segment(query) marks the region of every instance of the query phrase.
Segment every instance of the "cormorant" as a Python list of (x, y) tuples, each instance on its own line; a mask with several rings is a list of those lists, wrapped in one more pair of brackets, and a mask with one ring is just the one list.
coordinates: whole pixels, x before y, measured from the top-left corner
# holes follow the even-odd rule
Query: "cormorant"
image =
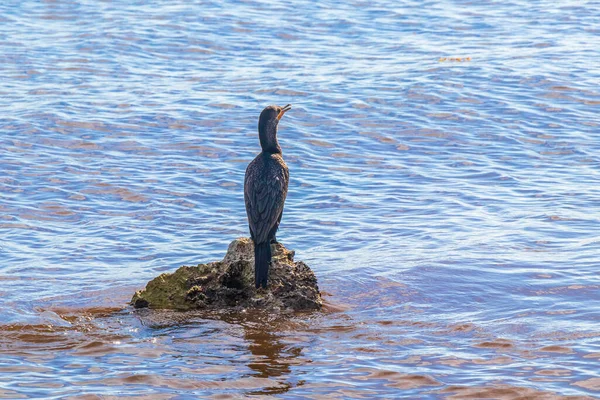
[(255, 259), (255, 282), (256, 288), (267, 287), (268, 272), (271, 261), (271, 242), (276, 242), (275, 236), (281, 219), (288, 188), (289, 178), (288, 168), (283, 159), (281, 150), (277, 138), (278, 123), (286, 111), (291, 110), (291, 105), (289, 104), (283, 107), (275, 106), (268, 106), (261, 112), (258, 125), (259, 136), (262, 152), (247, 166), (244, 184), (244, 196), (251, 237), (254, 243)]

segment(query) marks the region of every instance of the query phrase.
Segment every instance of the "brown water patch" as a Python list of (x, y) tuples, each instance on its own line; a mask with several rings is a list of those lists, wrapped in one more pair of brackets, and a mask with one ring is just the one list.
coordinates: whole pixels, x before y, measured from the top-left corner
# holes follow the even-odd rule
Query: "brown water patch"
[(414, 355), (398, 360), (380, 360), (383, 362), (388, 362), (398, 364), (403, 364), (414, 365), (419, 364), (423, 361), (421, 356)]
[(348, 153), (338, 152), (334, 152), (330, 154), (331, 157), (338, 158), (361, 158), (357, 155), (353, 155)]
[(284, 96), (306, 96), (309, 94), (306, 92), (297, 91), (286, 89), (277, 89), (274, 94), (278, 94)]
[(600, 359), (600, 352), (594, 352), (596, 353), (591, 353), (584, 355), (584, 358), (596, 358)]
[(404, 346), (417, 345), (425, 343), (423, 340), (419, 339), (415, 339), (405, 338), (407, 339), (402, 339), (398, 341), (397, 341), (393, 343), (397, 345)]
[(219, 186), (224, 187), (235, 187), (240, 185), (236, 182), (223, 182), (219, 184)]
[(543, 155), (568, 155), (573, 154), (573, 151), (571, 150), (555, 150), (551, 151), (540, 151), (540, 154)]
[(369, 105), (364, 103), (355, 103), (351, 104), (351, 107), (357, 109), (362, 109), (373, 108)]
[(189, 53), (193, 53), (210, 54), (215, 53), (211, 50), (195, 47), (191, 47), (189, 48), (184, 49), (184, 52)]
[(223, 376), (236, 370), (235, 366), (225, 365), (213, 365), (215, 366), (205, 367), (199, 366), (195, 368), (186, 367), (182, 366), (175, 367), (183, 373), (187, 374), (204, 375), (219, 375)]
[(353, 308), (349, 305), (344, 304), (336, 303), (330, 301), (326, 298), (323, 296), (325, 296), (324, 292), (320, 292), (323, 299), (323, 306), (322, 311), (328, 313), (338, 313), (345, 312), (351, 309)]
[(65, 208), (61, 205), (57, 203), (44, 203), (40, 205), (40, 208), (46, 210), (50, 215), (65, 216), (74, 215), (75, 213)]
[(448, 326), (448, 331), (451, 332), (470, 332), (476, 329), (476, 325), (469, 323), (465, 323), (463, 324), (457, 324)]
[(536, 295), (550, 295), (563, 293), (572, 290), (586, 290), (590, 291), (599, 289), (600, 285), (571, 285), (567, 286), (560, 286), (548, 289), (542, 290), (537, 290), (533, 292)]
[[(181, 197), (187, 197), (191, 195), (189, 193), (172, 191), (159, 188), (156, 188), (152, 190), (153, 193), (158, 194), (162, 194), (170, 196)], [(155, 182), (149, 182), (149, 181), (146, 183), (157, 183)]]
[(54, 370), (50, 368), (38, 366), (30, 366), (32, 365), (24, 366), (15, 365), (13, 366), (0, 366), (0, 373), (19, 373), (23, 372), (30, 373), (50, 373)]
[[(240, 397), (232, 394), (215, 394), (207, 397), (208, 399), (217, 400), (228, 400), (237, 399)], [(172, 396), (175, 397), (177, 396)]]
[[(99, 150), (103, 147), (95, 143), (79, 140), (63, 140), (44, 138), (39, 141), (45, 145), (62, 148), (76, 150)], [(52, 130), (62, 131), (58, 129), (54, 129)], [(60, 132), (63, 133), (67, 132)]]
[(546, 346), (539, 349), (539, 351), (546, 352), (556, 353), (567, 354), (571, 354), (575, 352), (570, 348), (562, 346), (554, 345), (549, 345), (551, 346)]
[(427, 375), (408, 374), (401, 373), (394, 371), (369, 368), (357, 368), (355, 372), (367, 372), (367, 375), (355, 377), (355, 379), (363, 381), (374, 379), (389, 381), (385, 386), (401, 389), (411, 389), (432, 386), (438, 386), (442, 383)]
[(472, 363), (476, 365), (506, 365), (510, 364), (514, 361), (511, 357), (505, 356), (498, 356), (500, 357), (496, 357), (489, 359), (476, 359), (472, 360)]
[(437, 360), (437, 364), (443, 365), (447, 365), (453, 367), (460, 367), (465, 364), (469, 363), (469, 361), (467, 360), (461, 359), (454, 357), (448, 357)]
[(69, 329), (68, 327), (58, 326), (54, 326), (50, 324), (27, 325), (21, 324), (0, 325), (0, 331), (4, 340), (11, 337), (24, 342), (37, 343), (46, 343), (59, 342), (65, 340), (64, 336), (62, 333)]
[(473, 98), (459, 97), (461, 98), (456, 99), (455, 101), (459, 103), (463, 103), (478, 104), (482, 104), (484, 103), (480, 100)]
[(519, 140), (522, 142), (526, 143), (535, 144), (542, 144), (546, 143), (546, 141), (538, 139), (526, 138), (521, 138), (517, 140)]
[[(123, 310), (123, 307), (90, 307), (86, 308), (68, 307), (50, 307), (46, 309), (42, 308), (38, 309), (40, 312), (51, 311), (59, 315), (63, 319), (69, 322), (73, 322), (80, 318), (92, 318), (109, 317), (115, 313)], [(127, 298), (122, 296), (120, 297)]]
[(0, 398), (11, 399), (19, 399), (30, 398), (29, 396), (19, 393), (13, 390), (0, 388)]
[(573, 220), (571, 218), (563, 217), (556, 215), (552, 215), (548, 217), (548, 218), (553, 221), (569, 221)]
[(117, 353), (121, 352), (112, 343), (108, 343), (103, 341), (93, 341), (91, 342), (76, 346), (72, 354), (79, 356), (91, 356), (91, 357)]
[(573, 383), (573, 385), (585, 388), (586, 389), (594, 391), (600, 391), (600, 378), (591, 378), (586, 380), (580, 381)]
[(114, 150), (126, 152), (148, 152), (153, 151), (148, 147), (147, 147), (136, 141), (130, 140), (128, 141), (124, 141), (116, 143), (113, 147)]
[(546, 314), (551, 315), (564, 315), (573, 314), (577, 312), (576, 310), (557, 310), (555, 311), (550, 311), (546, 312)]
[(580, 91), (577, 89), (566, 86), (562, 86), (558, 85), (556, 86), (552, 86), (549, 88), (550, 90), (565, 91)]
[(331, 143), (322, 141), (320, 140), (315, 140), (313, 139), (306, 141), (310, 144), (314, 146), (326, 148), (331, 148), (335, 147), (335, 145)]
[(308, 382), (302, 384), (303, 390), (333, 389), (326, 394), (308, 394), (303, 396), (302, 398), (320, 400), (337, 399), (356, 398), (360, 399), (365, 398), (369, 399), (373, 398), (378, 393), (368, 388), (353, 389), (341, 388), (339, 383), (317, 382)]
[(0, 223), (0, 228), (13, 229), (17, 229), (36, 230), (40, 230), (40, 228), (36, 226), (29, 225), (20, 223), (11, 224), (7, 223)]
[(401, 320), (385, 320), (381, 321), (376, 321), (377, 324), (385, 326), (389, 325), (394, 326), (410, 327), (433, 328), (438, 327), (438, 325), (434, 323), (428, 322), (419, 321)]
[(374, 347), (356, 347), (351, 350), (354, 352), (365, 353), (369, 354), (386, 353), (387, 351), (388, 350), (381, 349)]
[[(67, 217), (76, 214), (67, 210), (63, 210), (56, 212), (49, 213), (39, 210), (33, 210), (33, 213), (22, 213), (17, 215), (23, 219), (37, 221), (54, 221), (62, 217)], [(21, 224), (17, 224), (22, 226), (16, 226), (14, 227), (25, 228), (25, 226)], [(38, 228), (31, 228), (34, 229), (40, 229)]]
[(101, 131), (108, 131), (107, 127), (101, 122), (95, 122), (73, 121), (69, 121), (57, 119), (55, 122), (59, 125), (70, 127), (83, 129), (87, 129)]
[(18, 383), (17, 386), (22, 387), (26, 387), (45, 388), (60, 388), (65, 386), (64, 384), (49, 382), (29, 382), (25, 383)]
[(514, 346), (511, 342), (505, 339), (495, 339), (497, 340), (483, 342), (475, 345), (475, 347), (484, 348), (505, 349), (513, 348)]
[(551, 376), (563, 377), (564, 376), (570, 376), (572, 373), (572, 371), (564, 369), (545, 369), (543, 370), (539, 370), (535, 372), (536, 375)]
[(333, 171), (345, 172), (354, 173), (359, 173), (363, 172), (362, 170), (358, 168), (346, 167), (327, 167), (328, 170)]
[(133, 202), (147, 202), (148, 198), (142, 194), (134, 192), (128, 188), (120, 187), (116, 187), (106, 183), (97, 182), (92, 186), (96, 186), (98, 188), (83, 189), (82, 193), (93, 195), (105, 195), (109, 194), (118, 196), (122, 201)]
[(334, 326), (319, 328), (313, 328), (308, 330), (309, 332), (318, 333), (340, 332), (341, 333), (353, 332), (357, 330), (357, 327), (353, 325), (334, 325)]
[(192, 128), (189, 126), (184, 124), (178, 123), (174, 122), (176, 123), (170, 123), (168, 124), (168, 128), (174, 130), (189, 130)]
[(578, 400), (591, 399), (590, 397), (582, 396), (559, 396), (552, 392), (539, 391), (539, 390), (523, 387), (504, 385), (470, 387), (453, 385), (440, 390), (439, 393), (451, 393), (446, 399), (458, 400), (459, 399), (486, 399), (509, 400), (523, 400), (527, 399), (546, 400), (552, 400), (567, 399)]
[(37, 349), (38, 355), (42, 351), (51, 357), (52, 351), (61, 350), (74, 350), (79, 353), (96, 355), (116, 352), (114, 345), (131, 337), (112, 333), (108, 330), (94, 323), (94, 319), (109, 316), (116, 311), (121, 311), (121, 309), (111, 308), (91, 308), (81, 312), (70, 313), (65, 310), (35, 310), (41, 313), (49, 312), (57, 315), (66, 322), (62, 325), (52, 321), (40, 324), (18, 324), (0, 325), (0, 347), (6, 353), (15, 354)]
[(440, 119), (449, 120), (458, 120), (459, 118), (452, 113), (442, 112), (438, 113), (433, 113), (427, 114), (428, 117)]
[(288, 390), (289, 386), (269, 378), (251, 377), (240, 378), (235, 380), (217, 381), (201, 380), (193, 378), (189, 379), (169, 377), (153, 374), (138, 374), (134, 375), (128, 374), (123, 374), (117, 377), (94, 380), (89, 380), (77, 382), (77, 385), (85, 386), (92, 385), (102, 385), (119, 387), (126, 385), (140, 385), (146, 387), (166, 387), (172, 389), (186, 390), (203, 389), (214, 389), (225, 390), (229, 389), (248, 390), (254, 390), (266, 388), (272, 389), (274, 388)]
[[(109, 396), (103, 395), (103, 396), (88, 394), (78, 395), (70, 396), (63, 398), (66, 400), (119, 400), (123, 397), (115, 396)], [(142, 395), (126, 396), (127, 400), (166, 400), (171, 399), (177, 397), (177, 395), (167, 394), (162, 394), (154, 393), (150, 395)], [(230, 396), (225, 398), (231, 398)]]
[(211, 103), (206, 106), (212, 107), (224, 109), (233, 109), (237, 107), (237, 106), (233, 104), (223, 103)]
[[(372, 398), (373, 394), (370, 395), (368, 390), (360, 389), (344, 389), (340, 389), (335, 392), (340, 394), (342, 399), (343, 398), (368, 399)], [(333, 394), (330, 396), (322, 396), (322, 398), (327, 398), (338, 397)]]

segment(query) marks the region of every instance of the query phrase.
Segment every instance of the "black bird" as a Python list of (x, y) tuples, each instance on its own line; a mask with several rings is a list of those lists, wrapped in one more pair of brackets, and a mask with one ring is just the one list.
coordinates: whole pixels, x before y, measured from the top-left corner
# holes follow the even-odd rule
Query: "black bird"
[(291, 105), (289, 104), (283, 107), (275, 106), (268, 106), (261, 112), (258, 125), (259, 137), (262, 151), (247, 167), (244, 184), (244, 196), (251, 237), (254, 243), (255, 259), (255, 282), (256, 288), (267, 287), (268, 272), (271, 261), (271, 242), (276, 242), (275, 236), (281, 219), (288, 188), (289, 178), (288, 168), (283, 159), (282, 152), (277, 139), (278, 124), (285, 112), (291, 109)]

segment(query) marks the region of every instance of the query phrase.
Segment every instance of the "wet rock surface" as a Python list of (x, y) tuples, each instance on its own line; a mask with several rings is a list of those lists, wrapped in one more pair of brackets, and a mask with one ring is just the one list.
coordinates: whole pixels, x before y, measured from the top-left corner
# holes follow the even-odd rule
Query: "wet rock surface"
[(300, 311), (305, 310), (316, 310), (322, 308), (322, 301), (319, 291), (316, 277), (312, 270), (302, 261), (294, 262), (294, 252), (287, 249), (280, 243), (272, 244), (272, 262), (269, 272), (268, 289), (255, 289), (254, 284), (254, 244), (250, 238), (240, 238), (233, 241), (229, 246), (227, 253), (222, 261), (194, 266), (183, 266), (172, 273), (164, 273), (149, 282), (145, 289), (136, 292), (130, 303), (136, 308), (170, 309), (183, 310), (218, 309), (266, 309)]

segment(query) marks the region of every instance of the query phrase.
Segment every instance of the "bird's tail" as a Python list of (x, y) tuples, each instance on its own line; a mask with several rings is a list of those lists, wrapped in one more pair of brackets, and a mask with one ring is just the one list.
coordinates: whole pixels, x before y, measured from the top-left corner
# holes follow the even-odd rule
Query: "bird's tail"
[(255, 243), (254, 251), (255, 253), (255, 285), (257, 289), (261, 286), (265, 288), (267, 287), (267, 283), (269, 267), (271, 262), (271, 251), (270, 242), (268, 241), (263, 243), (257, 244)]

